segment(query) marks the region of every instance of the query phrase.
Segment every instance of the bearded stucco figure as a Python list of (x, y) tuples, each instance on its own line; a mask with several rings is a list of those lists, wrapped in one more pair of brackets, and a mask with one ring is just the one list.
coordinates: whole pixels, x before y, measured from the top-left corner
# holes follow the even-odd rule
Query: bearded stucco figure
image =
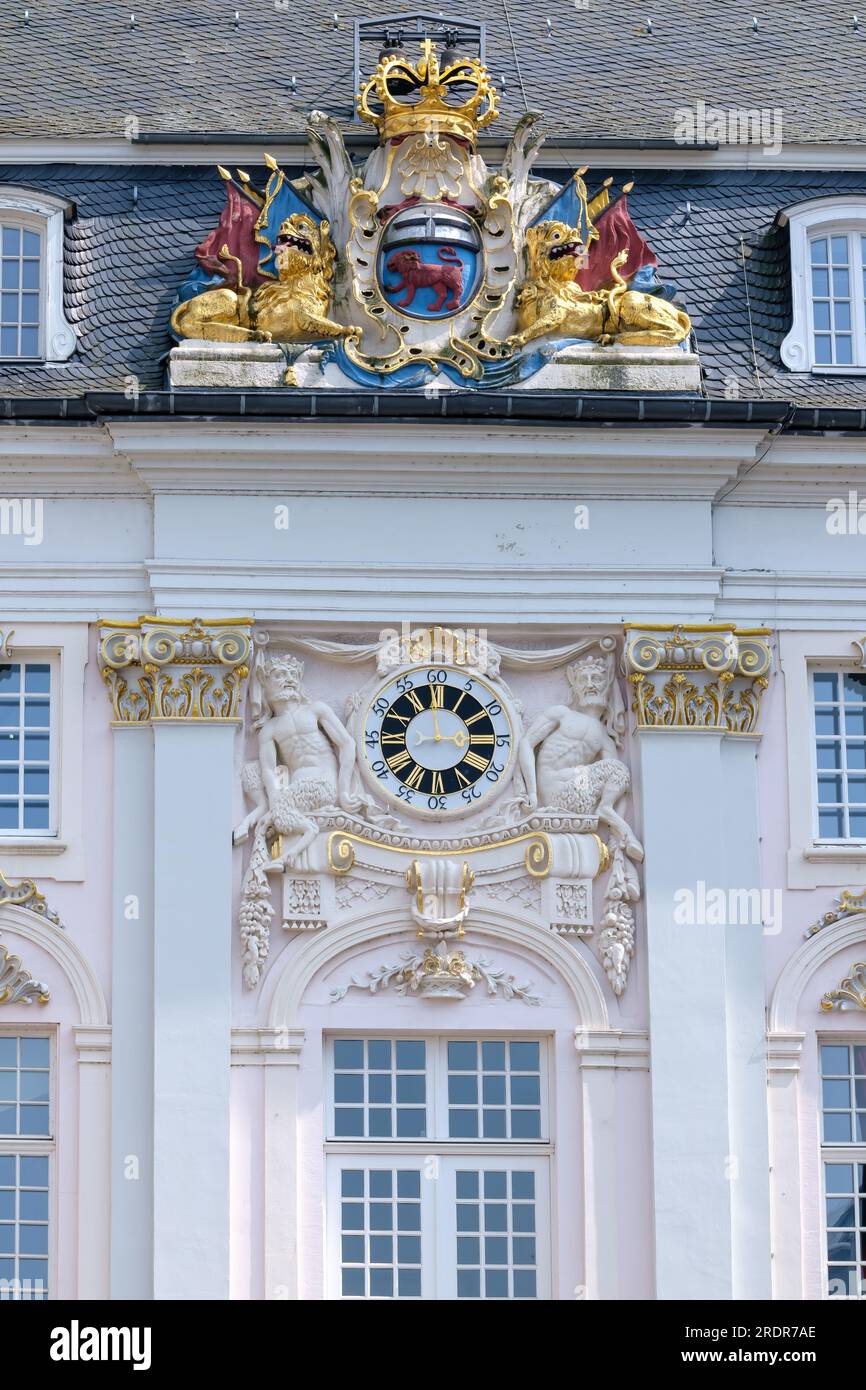
[(612, 656), (590, 653), (570, 665), (565, 672), (572, 694), (571, 705), (553, 705), (531, 723), (520, 749), (520, 765), (529, 806), (568, 811), (578, 815), (593, 816), (608, 827), (633, 861), (643, 859), (643, 849), (616, 807), (629, 791), (629, 770), (617, 756), (619, 740), (615, 722), (610, 716), (615, 679)]

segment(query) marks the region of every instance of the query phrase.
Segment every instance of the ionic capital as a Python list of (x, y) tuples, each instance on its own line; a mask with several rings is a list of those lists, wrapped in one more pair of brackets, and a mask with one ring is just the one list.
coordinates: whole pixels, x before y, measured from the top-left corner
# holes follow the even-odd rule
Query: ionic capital
[(100, 621), (99, 668), (111, 699), (115, 721), (122, 724), (144, 724), (165, 721), (231, 721), (240, 717), (242, 697), (251, 662), (251, 619), (203, 620), (199, 618), (173, 619), (145, 616), (131, 622)]
[(715, 732), (750, 736), (757, 732), (761, 697), (768, 684), (771, 656), (768, 629), (741, 629), (732, 624), (666, 626), (626, 624), (622, 667), (631, 685), (636, 728)]

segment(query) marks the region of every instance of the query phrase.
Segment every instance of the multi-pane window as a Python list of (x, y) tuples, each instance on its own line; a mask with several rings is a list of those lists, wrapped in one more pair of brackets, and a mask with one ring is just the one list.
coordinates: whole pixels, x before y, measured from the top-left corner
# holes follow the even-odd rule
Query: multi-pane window
[(547, 1113), (547, 1048), (539, 1038), (335, 1038), (330, 1045), (330, 1095), (327, 1149), (328, 1186), (329, 1278), (331, 1296), (339, 1298), (549, 1298), (549, 1143)]
[(866, 674), (841, 671), (813, 672), (813, 683), (816, 761), (817, 814), (816, 830), (818, 839), (843, 839), (866, 840)]
[(39, 231), (24, 226), (0, 222), (0, 359), (16, 358), (35, 359), (40, 357), (42, 273), (42, 236)]
[(27, 661), (0, 664), (0, 832), (51, 832), (50, 794), (51, 692), (51, 670), (48, 664)]
[(812, 360), (816, 367), (863, 368), (866, 364), (866, 235), (858, 228), (838, 227), (820, 231), (808, 239), (808, 264), (807, 272), (811, 305)]
[(822, 1096), (822, 1121), (824, 1189), (828, 1295), (866, 1298), (866, 1038), (862, 1042), (842, 1040), (822, 1043), (820, 1050)]
[(0, 1300), (39, 1300), (49, 1297), (49, 1180), (52, 1149), (50, 1086), (51, 1074), (51, 1043), (47, 1035), (0, 1033)]

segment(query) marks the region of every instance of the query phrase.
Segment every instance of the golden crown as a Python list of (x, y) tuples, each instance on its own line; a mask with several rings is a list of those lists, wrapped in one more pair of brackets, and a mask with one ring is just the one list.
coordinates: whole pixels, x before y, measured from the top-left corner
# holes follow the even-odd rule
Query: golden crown
[[(415, 65), (399, 53), (383, 56), (371, 78), (361, 88), (358, 99), (358, 110), (361, 117), (375, 125), (384, 139), (411, 133), (435, 130), (473, 142), (477, 131), (492, 122), (498, 114), (497, 94), (486, 68), (478, 58), (464, 57), (440, 67), (440, 60), (432, 41), (426, 38), (421, 45), (421, 60)], [(467, 89), (471, 94), (460, 105), (449, 103), (448, 96), (462, 96)]]

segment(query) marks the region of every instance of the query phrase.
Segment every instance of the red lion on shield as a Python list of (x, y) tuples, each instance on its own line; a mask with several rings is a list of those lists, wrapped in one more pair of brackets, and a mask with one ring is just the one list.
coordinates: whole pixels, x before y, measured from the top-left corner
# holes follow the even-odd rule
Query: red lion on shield
[(463, 286), (463, 265), (453, 247), (448, 245), (438, 248), (437, 254), (442, 265), (424, 263), (416, 250), (409, 249), (396, 252), (389, 257), (386, 263), (386, 270), (400, 276), (398, 283), (387, 288), (394, 293), (405, 292), (402, 299), (396, 301), (396, 307), (410, 307), (418, 290), (424, 288), (434, 288), (437, 292), (437, 298), (430, 304), (430, 313), (437, 313), (443, 310), (459, 309)]

